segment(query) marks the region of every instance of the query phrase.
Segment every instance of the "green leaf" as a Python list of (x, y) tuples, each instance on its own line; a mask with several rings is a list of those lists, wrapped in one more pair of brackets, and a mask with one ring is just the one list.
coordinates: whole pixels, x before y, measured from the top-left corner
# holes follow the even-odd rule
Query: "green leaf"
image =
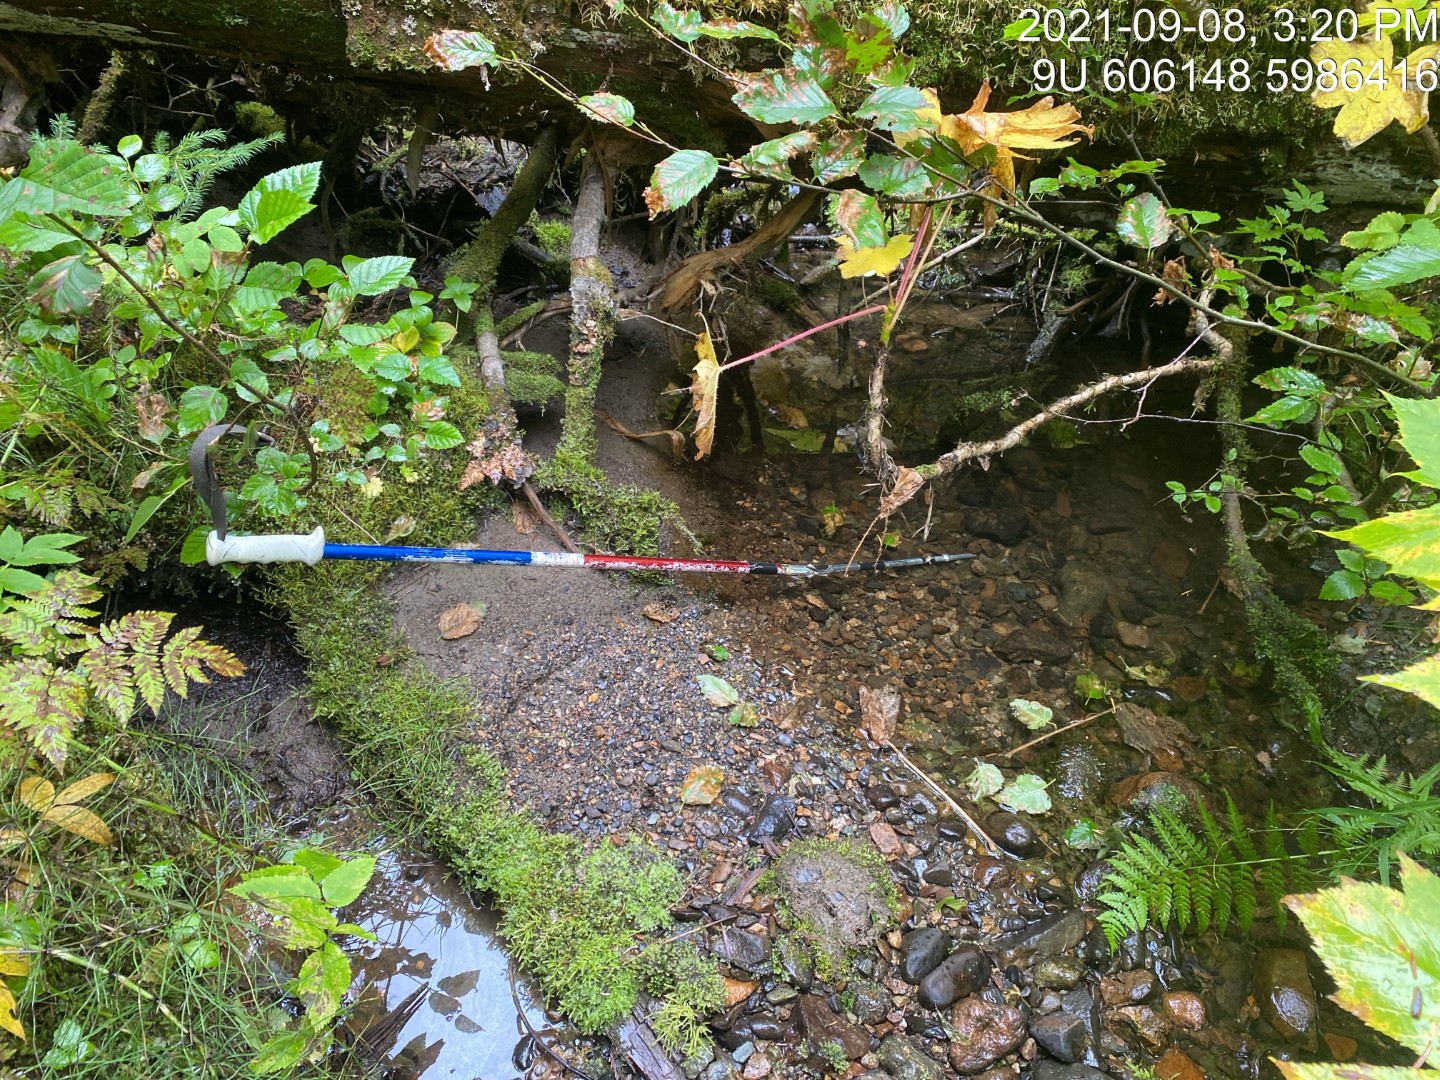
[(786, 180), (793, 179), (789, 164), (791, 158), (812, 148), (817, 140), (813, 132), (805, 131), (788, 134), (756, 145), (736, 163), (751, 174)]
[(68, 1016), (58, 1024), (53, 1035), (50, 1049), (44, 1054), (41, 1063), (46, 1069), (61, 1069), (78, 1063), (86, 1058), (94, 1049), (93, 1044), (86, 1038), (85, 1031), (78, 1022)]
[(1324, 582), (1319, 593), (1320, 600), (1343, 601), (1352, 600), (1364, 595), (1366, 590), (1363, 577), (1356, 572), (1346, 569), (1340, 569), (1331, 573)]
[(350, 961), (334, 942), (326, 941), (318, 950), (310, 954), (302, 965), (295, 982), (295, 989), (306, 1008), (307, 1017), (315, 1028), (319, 1028), (334, 1017), (349, 986), (351, 975)]
[(1388, 211), (1375, 216), (1363, 229), (1344, 233), (1341, 239), (1342, 246), (1354, 249), (1380, 251), (1386, 250), (1396, 245), (1400, 239), (1400, 231), (1404, 225), (1404, 217), (1400, 212)]
[(210, 529), (209, 524), (202, 526), (197, 526), (187, 534), (182, 544), (179, 558), (182, 565), (196, 565), (206, 561), (206, 542)]
[(47, 264), (34, 274), (27, 283), (32, 298), (49, 316), (86, 313), (92, 306), (102, 283), (101, 274), (85, 262), (83, 255), (73, 254), (61, 257)]
[(140, 503), (135, 512), (127, 529), (123, 542), (127, 544), (133, 539), (149, 520), (179, 488), (188, 482), (188, 478), (183, 477), (163, 495), (153, 495), (146, 498)]
[(1012, 811), (1039, 814), (1047, 813), (1051, 808), (1051, 800), (1045, 789), (1048, 785), (1040, 777), (1033, 774), (1021, 774), (1013, 779), (995, 795), (996, 801), (1003, 807)]
[(303, 848), (294, 852), (291, 858), (293, 864), (306, 870), (314, 880), (318, 882), (331, 872), (343, 865), (344, 860), (326, 851), (312, 848)]
[(427, 356), (421, 358), (418, 367), (418, 376), (422, 382), (432, 385), (443, 385), (455, 387), (460, 386), (460, 380), (458, 375), (450, 361), (442, 356)]
[(1357, 258), (1348, 265), (1342, 275), (1342, 289), (1354, 292), (1392, 288), (1440, 274), (1440, 229), (1427, 217), (1415, 222), (1403, 235), (1398, 245), (1377, 256)]
[(897, 40), (907, 31), (910, 25), (910, 18), (906, 9), (903, 4), (892, 0), (876, 7), (871, 13), (871, 17), (885, 28), (889, 33), (892, 39)]
[(1407, 605), (1414, 604), (1416, 600), (1415, 594), (1396, 583), (1387, 579), (1381, 579), (1370, 584), (1369, 589), (1371, 597), (1382, 603), (1393, 605)]
[(817, 145), (811, 159), (811, 169), (817, 183), (828, 184), (854, 174), (865, 159), (864, 151), (866, 135), (859, 131), (841, 131), (820, 141)]
[(287, 1072), (291, 1070), (300, 1062), (306, 1051), (309, 1040), (308, 1030), (303, 1028), (299, 1031), (283, 1033), (272, 1037), (263, 1044), (249, 1066), (251, 1072), (260, 1075)]
[(913, 198), (925, 194), (930, 186), (930, 179), (923, 166), (913, 158), (890, 155), (872, 155), (858, 169), (859, 178), (866, 186), (885, 195), (903, 198)]
[(45, 587), (48, 583), (45, 578), (29, 571), (8, 567), (0, 567), (0, 593), (6, 592), (22, 595), (30, 595)]
[(1064, 835), (1065, 842), (1068, 846), (1077, 850), (1095, 850), (1104, 846), (1103, 834), (1094, 821), (1088, 818), (1081, 818), (1072, 824), (1066, 831)]
[(413, 258), (397, 256), (384, 256), (366, 259), (361, 259), (354, 256), (347, 256), (341, 261), (350, 284), (358, 296), (380, 295), (400, 286), (409, 274), (414, 262)]
[(306, 896), (269, 897), (263, 902), (268, 909), (282, 916), (283, 943), (289, 948), (318, 949), (325, 943), (329, 934), (338, 924), (332, 912), (322, 901)]
[(255, 243), (266, 243), (315, 207), (309, 201), (318, 187), (321, 174), (321, 162), (312, 162), (287, 168), (266, 176), (242, 198), (237, 210), (239, 220), (250, 232)]
[(317, 258), (312, 258), (306, 262), (302, 270), (303, 279), (313, 288), (322, 289), (345, 277), (339, 269), (327, 261)]
[(1359, 547), (1372, 557), (1380, 559), (1389, 564), (1392, 573), (1421, 581), (1431, 588), (1440, 588), (1440, 503), (1419, 510), (1399, 512), (1365, 522), (1344, 530), (1324, 534)]
[(303, 867), (287, 864), (279, 864), (246, 872), (241, 881), (227, 890), (231, 894), (244, 898), (261, 900), (288, 897), (304, 897), (317, 900), (321, 899), (321, 890)]
[(1401, 444), (1419, 467), (1405, 474), (1410, 478), (1432, 487), (1440, 488), (1440, 399), (1404, 399), (1385, 394), (1386, 398), (1395, 414), (1399, 427)]
[(119, 157), (95, 152), (74, 141), (44, 141), (33, 147), (29, 161), (20, 174), (0, 188), (0, 220), (15, 211), (38, 214), (74, 211), (95, 216), (114, 216), (122, 214), (140, 200), (140, 194), (132, 187), (125, 164)]
[(703, 674), (698, 677), (698, 682), (706, 701), (713, 705), (722, 707), (736, 705), (741, 699), (741, 694), (729, 682), (717, 676), (709, 674)]
[(927, 124), (921, 115), (934, 107), (917, 88), (907, 85), (878, 87), (869, 94), (855, 111), (856, 116), (872, 120), (875, 126), (883, 130), (908, 131), (923, 127)]
[(1307, 422), (1314, 417), (1317, 407), (1314, 398), (1287, 394), (1246, 419), (1249, 422), (1278, 427), (1291, 421)]
[(1009, 708), (1013, 718), (1030, 730), (1039, 731), (1053, 723), (1053, 710), (1039, 702), (1021, 698), (1009, 701)]
[(80, 557), (70, 552), (63, 550), (85, 539), (83, 535), (64, 533), (38, 534), (22, 542), (20, 533), (12, 526), (7, 525), (0, 535), (0, 561), (16, 566), (73, 564), (80, 561)]
[(325, 876), (320, 883), (325, 902), (333, 908), (343, 907), (353, 902), (361, 893), (373, 875), (377, 860), (372, 856), (359, 856), (348, 860)]
[(722, 40), (745, 38), (755, 38), (778, 42), (780, 41), (779, 35), (765, 27), (745, 21), (725, 18), (708, 20), (699, 26), (699, 33), (704, 36)]
[(425, 53), (442, 69), (453, 72), (480, 65), (492, 65), (496, 63), (498, 55), (494, 44), (483, 35), (472, 31), (443, 30), (430, 36), (424, 44)]
[(855, 189), (847, 189), (832, 200), (831, 214), (837, 225), (857, 250), (872, 247), (883, 247), (889, 239), (885, 226), (884, 216), (875, 197)]
[(632, 102), (620, 95), (607, 93), (585, 95), (579, 99), (579, 105), (584, 112), (601, 121), (627, 127), (633, 126), (635, 116), (635, 110)]
[(713, 180), (718, 170), (719, 161), (707, 151), (687, 149), (678, 151), (663, 159), (654, 169), (649, 186), (645, 192), (645, 199), (652, 218), (663, 211), (677, 209), (686, 205)]
[(0, 245), (16, 254), (48, 251), (69, 244), (75, 252), (79, 252), (83, 246), (72, 234), (47, 225), (45, 218), (33, 218), (25, 214), (15, 213), (0, 223)]
[(976, 759), (976, 768), (965, 778), (965, 785), (973, 801), (996, 795), (1005, 785), (1004, 777), (998, 768), (992, 764)]
[(1304, 444), (1299, 450), (1299, 455), (1312, 469), (1329, 477), (1339, 477), (1343, 471), (1343, 465), (1338, 456), (1331, 451), (1313, 444)]
[(760, 718), (758, 711), (753, 706), (746, 702), (740, 702), (731, 708), (727, 716), (727, 720), (731, 725), (748, 728), (752, 728), (758, 725)]
[(731, 98), (747, 115), (764, 123), (779, 124), (813, 124), (835, 115), (837, 111), (833, 102), (817, 80), (811, 76), (787, 70), (776, 70), (749, 79)]
[(1315, 894), (1286, 897), (1285, 904), (1299, 916), (1338, 990), (1331, 998), (1368, 1025), (1422, 1055), (1440, 1045), (1440, 1009), (1423, 1007), (1440, 1001), (1440, 893), (1434, 876), (1402, 853), (1400, 878), (1404, 893), (1376, 884), (1351, 881)]
[(236, 231), (227, 225), (219, 224), (211, 228), (207, 234), (211, 244), (215, 250), (226, 253), (241, 252), (244, 248), (244, 242)]
[(1168, 242), (1174, 230), (1167, 211), (1158, 198), (1153, 194), (1147, 192), (1129, 200), (1122, 208), (1117, 223), (1117, 230), (1122, 240), (1136, 247), (1148, 250), (1162, 246)]
[(448, 421), (441, 420), (430, 423), (425, 430), (425, 445), (434, 450), (447, 450), (459, 445), (465, 440), (457, 427)]
[(178, 434), (184, 436), (201, 430), (223, 419), (228, 409), (229, 403), (225, 395), (217, 388), (205, 385), (188, 388), (180, 399), (178, 415)]
[(1433, 707), (1440, 709), (1440, 656), (1430, 656), (1396, 673), (1363, 676), (1362, 681), (1371, 682), (1416, 695)]
[(353, 345), (364, 346), (374, 344), (390, 336), (394, 331), (394, 327), (387, 323), (378, 325), (350, 323), (342, 324), (338, 329), (339, 336), (346, 342)]
[(687, 44), (696, 40), (701, 34), (702, 16), (696, 11), (679, 11), (663, 0), (653, 10), (652, 17), (661, 30), (680, 41)]

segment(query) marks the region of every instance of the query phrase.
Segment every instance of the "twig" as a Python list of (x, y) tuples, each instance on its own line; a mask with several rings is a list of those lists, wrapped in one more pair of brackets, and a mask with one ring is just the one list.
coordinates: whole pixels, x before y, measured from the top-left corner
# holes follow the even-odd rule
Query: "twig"
[(41, 950), (44, 954), (114, 979), (123, 986), (156, 1006), (159, 1011), (189, 1040), (196, 1041), (194, 1034), (159, 997), (121, 973), (110, 970), (95, 960), (70, 952), (69, 950), (51, 947)]
[(519, 998), (515, 980), (515, 967), (512, 960), (507, 959), (507, 975), (512, 998), (517, 1016), (532, 1041), (545, 1053), (567, 1071), (583, 1080), (594, 1080), (588, 1074), (578, 1069), (563, 1058), (544, 1041), (529, 1020)]
[(963, 820), (992, 857), (1003, 858), (1005, 853), (983, 829), (956, 801), (917, 766), (892, 742), (887, 740), (885, 744), (914, 774), (918, 778), (947, 804), (953, 812)]
[(572, 553), (579, 553), (580, 549), (574, 544), (563, 529), (548, 512), (543, 505), (531, 483), (527, 480), (522, 483), (522, 490), (531, 506), (544, 523), (550, 528), (567, 550)]
[(1216, 579), (1208, 593), (1197, 614), (1203, 617), (1211, 600), (1215, 594), (1221, 582), (1221, 576), (1217, 573)]
[(768, 868), (770, 860), (767, 856), (760, 864), (747, 875), (733, 891), (722, 898), (721, 903), (727, 906), (732, 906), (743, 902), (745, 897), (760, 879)]
[(1116, 712), (1116, 707), (1112, 707), (1103, 711), (1083, 718), (1044, 734), (1004, 753), (1002, 757), (1009, 758), (1061, 734), (1086, 725), (1094, 721)]

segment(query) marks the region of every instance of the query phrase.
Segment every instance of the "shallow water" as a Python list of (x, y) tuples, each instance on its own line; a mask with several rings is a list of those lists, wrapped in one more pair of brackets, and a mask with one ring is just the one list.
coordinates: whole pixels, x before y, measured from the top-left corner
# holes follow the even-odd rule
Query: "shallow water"
[(425, 997), (397, 1033), (378, 1048), (394, 1076), (429, 1080), (450, 1077), (508, 1080), (523, 1077), (535, 1052), (517, 1013), (522, 1009), (537, 1032), (550, 1026), (532, 984), (517, 972), (512, 995), (507, 957), (496, 937), (496, 913), (475, 903), (438, 863), (406, 861), (401, 855), (383, 855), (371, 885), (349, 913), (352, 919), (375, 934), (379, 940), (352, 957), (359, 1003), (348, 1025), (358, 1034), (420, 989)]

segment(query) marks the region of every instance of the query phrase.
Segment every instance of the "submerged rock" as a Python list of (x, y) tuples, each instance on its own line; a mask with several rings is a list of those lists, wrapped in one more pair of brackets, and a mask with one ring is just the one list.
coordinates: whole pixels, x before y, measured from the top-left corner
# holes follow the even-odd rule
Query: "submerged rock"
[(803, 842), (793, 845), (775, 867), (776, 882), (791, 913), (815, 930), (817, 942), (839, 960), (845, 951), (873, 943), (882, 929), (891, 921), (894, 887), (887, 869), (875, 867), (858, 849), (852, 851), (840, 846)]
[(1019, 508), (979, 509), (969, 511), (965, 517), (965, 529), (973, 536), (994, 541), (1004, 546), (1013, 546), (1028, 534), (1030, 526), (1027, 514)]
[(1309, 973), (1307, 954), (1295, 949), (1272, 948), (1263, 950), (1255, 957), (1253, 969), (1254, 990), (1263, 1018), (1287, 1041), (1313, 1049), (1316, 1045), (1317, 1015), (1316, 997)]
[(1087, 931), (1087, 919), (1083, 912), (1074, 909), (1049, 916), (1024, 929), (996, 940), (993, 947), (1006, 965), (1035, 954), (1056, 955), (1067, 953), (1082, 941)]
[(892, 1032), (881, 1042), (878, 1052), (879, 1065), (895, 1080), (943, 1080), (943, 1067), (929, 1057), (911, 1039)]
[(837, 1043), (842, 1049), (848, 1061), (857, 1060), (869, 1051), (870, 1035), (862, 1028), (846, 1020), (833, 1011), (826, 1000), (816, 995), (810, 994), (800, 997), (797, 1012), (802, 1030), (816, 1052), (826, 1044)]
[(1013, 854), (1024, 856), (1034, 850), (1037, 842), (1037, 836), (1033, 827), (1017, 815), (1002, 810), (991, 814), (985, 820), (985, 830), (998, 845)]
[(1032, 628), (1023, 628), (1009, 634), (992, 646), (993, 653), (1005, 660), (1014, 663), (1036, 660), (1055, 663), (1069, 659), (1073, 653), (1073, 646), (1047, 630)]
[(1020, 1046), (1026, 1035), (1025, 1017), (1018, 1008), (1007, 1005), (994, 1004), (978, 996), (970, 996), (956, 1005), (952, 1017), (954, 1035), (949, 1048), (950, 1064), (956, 1071), (967, 1075), (980, 1072)]

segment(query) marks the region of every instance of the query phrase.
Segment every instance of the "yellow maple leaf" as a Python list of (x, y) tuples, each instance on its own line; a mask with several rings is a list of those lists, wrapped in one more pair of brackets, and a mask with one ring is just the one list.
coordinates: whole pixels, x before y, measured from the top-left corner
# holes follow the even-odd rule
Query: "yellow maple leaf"
[[(1312, 102), (1321, 109), (1340, 108), (1332, 129), (1348, 149), (1353, 149), (1396, 121), (1409, 133), (1417, 131), (1428, 122), (1428, 94), (1405, 81), (1407, 70), (1412, 76), (1419, 61), (1433, 63), (1440, 54), (1440, 46), (1428, 45), (1415, 50), (1402, 63), (1394, 64), (1393, 44), (1389, 36), (1383, 36), (1377, 41), (1367, 37), (1352, 42), (1330, 39), (1312, 44), (1310, 58), (1317, 68), (1328, 61), (1340, 75), (1333, 89), (1312, 91)], [(1361, 84), (1357, 89), (1346, 88), (1347, 79), (1360, 78)]]
[(715, 433), (716, 409), (720, 371), (713, 343), (707, 331), (701, 331), (696, 342), (696, 351), (699, 359), (692, 371), (691, 395), (696, 414), (695, 438), (697, 446), (696, 461), (710, 454)]
[(897, 146), (904, 148), (917, 139), (933, 131), (954, 138), (953, 130), (946, 130), (948, 121), (953, 129), (954, 118), (945, 116), (942, 111), (938, 96), (934, 89), (924, 88), (920, 92), (928, 103), (928, 107), (915, 112), (916, 119), (921, 121), (921, 126), (914, 129), (894, 132), (894, 138)]
[(940, 126), (941, 133), (954, 139), (967, 155), (986, 145), (995, 148), (996, 160), (992, 175), (997, 185), (1010, 195), (1015, 189), (1014, 159), (1018, 150), (1060, 149), (1074, 145), (1080, 135), (1093, 136), (1093, 127), (1079, 124), (1080, 112), (1070, 104), (1055, 106), (1053, 97), (1047, 96), (1026, 109), (1007, 112), (986, 112), (991, 90), (988, 80), (983, 83), (969, 109), (959, 115), (943, 117)]
[(908, 257), (913, 247), (914, 234), (896, 234), (885, 246), (855, 249), (849, 238), (842, 236), (837, 241), (837, 253), (842, 257), (839, 268), (842, 278), (855, 278), (872, 274), (889, 275)]

